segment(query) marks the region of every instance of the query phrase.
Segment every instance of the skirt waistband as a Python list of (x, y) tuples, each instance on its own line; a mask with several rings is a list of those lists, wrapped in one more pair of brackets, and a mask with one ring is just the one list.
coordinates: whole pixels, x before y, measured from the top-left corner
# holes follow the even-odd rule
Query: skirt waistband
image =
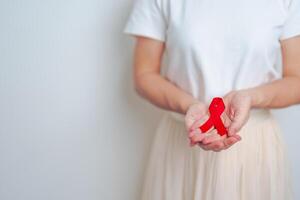
[[(272, 116), (270, 109), (256, 108), (254, 108), (250, 110), (249, 117), (248, 121), (260, 121), (268, 118)], [(169, 116), (173, 119), (177, 121), (184, 122), (185, 122), (185, 115), (170, 111), (166, 111)]]

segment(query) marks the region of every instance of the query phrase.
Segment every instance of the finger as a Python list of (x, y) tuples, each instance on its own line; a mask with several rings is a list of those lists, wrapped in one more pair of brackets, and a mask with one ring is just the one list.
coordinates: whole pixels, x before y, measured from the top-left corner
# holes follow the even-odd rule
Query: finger
[(204, 150), (208, 151), (209, 149), (206, 147), (208, 146), (201, 143), (198, 143), (199, 146)]
[[(227, 138), (223, 138), (220, 140), (216, 142), (213, 142), (212, 145), (203, 145), (204, 147), (205, 148), (209, 150), (214, 150), (212, 151), (218, 152), (222, 150), (226, 149), (230, 147), (242, 139), (241, 138), (239, 135), (235, 135)], [(216, 144), (213, 144), (214, 143)]]
[(230, 137), (235, 137), (236, 139), (240, 141), (242, 139), (240, 135), (239, 134), (235, 134), (232, 136)]
[(218, 152), (224, 149), (225, 147), (224, 142), (222, 141), (217, 141), (219, 142), (214, 145), (212, 150), (216, 152)]
[(196, 143), (191, 140), (190, 141), (190, 146), (192, 147), (196, 145), (198, 143)]
[(202, 142), (205, 138), (210, 136), (211, 134), (212, 136), (212, 131), (216, 129), (211, 128), (209, 131), (205, 132), (206, 133), (201, 132), (200, 128), (198, 128), (193, 131), (189, 132), (189, 136), (190, 140), (192, 140), (194, 142)]
[(189, 142), (190, 140), (190, 146), (192, 147), (200, 143), (201, 142), (201, 138), (198, 139), (200, 140), (198, 143), (197, 138), (192, 139), (190, 138)]
[(211, 127), (208, 131), (204, 132), (203, 133), (199, 127), (193, 131), (190, 132), (189, 135), (190, 138), (194, 136), (195, 135), (200, 134), (204, 136), (204, 138), (208, 137), (213, 134), (215, 133), (213, 132), (217, 130), (213, 128), (215, 127)]
[(201, 147), (203, 147), (207, 150), (211, 150), (218, 151), (222, 149), (223, 147), (224, 149), (224, 143), (220, 140), (216, 141), (215, 141), (211, 143), (207, 144), (202, 144)]
[[(195, 135), (204, 134), (199, 127), (193, 130), (190, 130), (188, 134), (188, 137), (191, 138), (195, 136)], [(208, 130), (210, 131), (205, 132), (205, 135), (209, 135), (209, 134), (212, 129)]]
[(220, 136), (217, 134), (213, 134), (213, 135), (206, 137), (202, 140), (203, 145), (204, 144), (208, 144), (213, 142), (217, 140), (220, 140)]
[(227, 115), (231, 121), (232, 123), (235, 113), (234, 109), (230, 106), (227, 111)]
[(235, 134), (241, 129), (243, 125), (245, 120), (246, 120), (247, 113), (246, 109), (245, 111), (240, 109), (236, 111), (235, 110), (234, 116), (232, 120), (232, 122), (228, 128), (228, 135), (231, 136)]
[(209, 116), (207, 115), (205, 115), (203, 116), (199, 119), (194, 122), (191, 126), (189, 130), (191, 131), (197, 129), (198, 128), (205, 122), (209, 119)]
[[(207, 144), (217, 140), (219, 140), (223, 138), (218, 134), (216, 129), (215, 129), (211, 131), (211, 134), (210, 134), (203, 139), (202, 142), (203, 144)], [(226, 137), (225, 134), (224, 137)]]
[(232, 122), (232, 121), (229, 117), (227, 113), (224, 112), (221, 116), (223, 123), (226, 128), (228, 128)]
[(239, 141), (237, 138), (233, 137), (228, 137), (230, 138), (226, 138), (224, 141), (224, 148), (227, 149), (228, 148)]
[(195, 134), (193, 134), (190, 138), (190, 140), (194, 143), (200, 142), (206, 137), (205, 134), (200, 132), (200, 130), (196, 132), (199, 132)]
[(188, 136), (190, 139), (194, 136), (201, 133), (201, 130), (200, 129), (197, 129), (189, 131)]

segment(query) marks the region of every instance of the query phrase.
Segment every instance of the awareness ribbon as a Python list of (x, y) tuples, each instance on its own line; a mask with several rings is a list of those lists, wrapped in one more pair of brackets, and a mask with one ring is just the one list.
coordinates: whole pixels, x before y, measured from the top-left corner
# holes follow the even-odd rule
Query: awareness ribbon
[(216, 129), (219, 135), (223, 136), (224, 134), (228, 134), (227, 130), (223, 123), (221, 119), (221, 115), (224, 111), (225, 109), (225, 105), (221, 97), (214, 97), (209, 106), (210, 117), (209, 118), (204, 124), (199, 127), (202, 132), (203, 133), (204, 133), (209, 130), (213, 125), (215, 129)]

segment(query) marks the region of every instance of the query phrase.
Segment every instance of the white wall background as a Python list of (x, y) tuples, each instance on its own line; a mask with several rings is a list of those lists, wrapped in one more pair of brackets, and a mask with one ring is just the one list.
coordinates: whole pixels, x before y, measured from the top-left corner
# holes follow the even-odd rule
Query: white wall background
[[(160, 111), (137, 97), (132, 88), (131, 73), (131, 64), (133, 40), (123, 35), (122, 30), (132, 4), (131, 0), (116, 1), (92, 0), (53, 0), (49, 1), (33, 0), (0, 0), (0, 200), (138, 200), (143, 173), (152, 137), (157, 124)], [(300, 160), (297, 147), (300, 140), (300, 108), (295, 106), (283, 111), (275, 112), (280, 119), (289, 148), (290, 157), (293, 165), (296, 195), (296, 199), (300, 199)]]

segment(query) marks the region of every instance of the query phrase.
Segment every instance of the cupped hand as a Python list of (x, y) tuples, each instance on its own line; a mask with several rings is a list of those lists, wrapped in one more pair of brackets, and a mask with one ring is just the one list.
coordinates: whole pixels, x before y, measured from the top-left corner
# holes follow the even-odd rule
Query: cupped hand
[[(241, 137), (237, 134), (230, 136), (225, 135), (221, 136), (218, 133), (216, 129), (213, 129), (212, 131), (212, 135), (204, 139), (200, 142), (198, 144), (201, 148), (208, 151), (209, 150), (217, 152), (228, 148), (234, 144), (241, 140)], [(232, 122), (230, 118), (228, 117), (227, 113), (224, 112), (221, 116), (221, 118), (223, 122), (225, 127), (228, 129), (228, 128)]]
[(232, 136), (238, 133), (246, 123), (248, 121), (250, 113), (251, 107), (251, 96), (245, 91), (247, 90), (241, 90), (237, 91), (232, 91), (225, 95), (223, 98), (226, 109), (225, 110), (226, 115), (228, 116), (231, 121), (231, 122), (228, 128), (228, 132), (229, 136)]
[(237, 142), (241, 140), (241, 138), (238, 133), (249, 119), (249, 115), (251, 108), (251, 98), (246, 91), (231, 91), (223, 97), (223, 100), (226, 108), (222, 116), (224, 124), (228, 131), (228, 137), (224, 136), (222, 138), (211, 141), (207, 143), (203, 139), (198, 145), (205, 150), (221, 151), (230, 147)]
[(191, 104), (188, 109), (185, 116), (185, 124), (189, 139), (190, 139), (190, 145), (193, 146), (205, 139), (207, 136), (211, 134), (212, 129), (203, 134), (199, 128), (199, 126), (203, 124), (209, 117), (208, 112), (208, 107), (204, 103), (198, 102), (197, 103)]
[[(203, 124), (209, 119), (209, 115), (208, 106), (203, 103), (198, 102), (200, 103), (195, 103), (191, 105), (189, 107), (185, 117), (185, 121), (186, 127), (190, 141), (190, 145), (194, 147), (197, 143), (201, 147), (206, 150), (210, 150), (219, 151), (219, 149), (227, 147), (229, 145), (231, 145), (240, 140), (240, 136), (234, 136), (231, 138), (226, 138), (227, 136), (225, 135), (221, 137), (217, 132), (217, 131), (214, 127), (210, 128), (207, 132), (203, 133), (202, 134), (201, 130), (198, 128)], [(230, 120), (224, 112), (221, 116), (223, 122), (226, 128), (230, 125)]]
[(232, 136), (227, 136), (225, 135), (223, 136), (219, 139), (213, 141), (209, 143), (207, 143), (199, 142), (198, 145), (203, 149), (209, 151), (209, 150), (217, 152), (227, 149), (242, 139), (241, 138), (238, 134), (236, 134)]

